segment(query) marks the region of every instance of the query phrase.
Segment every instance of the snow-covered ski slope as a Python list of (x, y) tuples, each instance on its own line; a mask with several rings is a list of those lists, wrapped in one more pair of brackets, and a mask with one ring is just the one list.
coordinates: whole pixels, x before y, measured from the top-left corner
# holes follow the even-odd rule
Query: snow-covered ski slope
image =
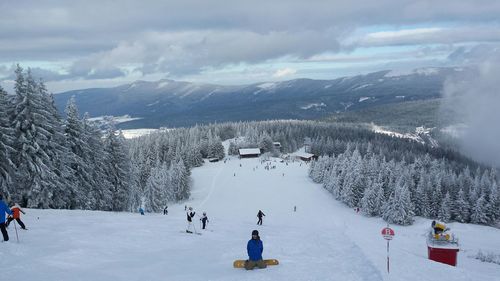
[[(27, 210), (28, 214), (23, 217), (29, 231), (19, 231), (20, 243), (17, 243), (13, 224), (9, 229), (11, 241), (0, 244), (0, 280), (142, 280), (184, 280), (188, 281), (205, 280), (416, 280), (500, 280), (500, 266), (481, 262), (468, 256), (476, 254), (479, 249), (500, 253), (500, 230), (476, 225), (454, 224), (449, 225), (461, 239), (462, 248), (459, 254), (458, 267), (452, 267), (427, 260), (425, 233), (431, 221), (419, 218), (414, 225), (407, 227), (392, 226), (397, 235), (391, 243), (391, 274), (386, 274), (386, 244), (379, 232), (386, 224), (379, 218), (366, 218), (336, 201), (319, 185), (313, 183), (307, 176), (308, 165), (300, 162), (285, 164), (273, 159), (270, 163), (275, 169), (266, 170), (260, 159), (231, 159), (225, 162), (209, 163), (193, 170), (193, 189), (191, 199), (185, 203), (169, 206), (169, 215), (106, 212), (55, 210)], [(232, 268), (232, 261), (246, 258), (246, 244), (253, 229), (258, 229), (264, 244), (264, 258), (277, 258), (282, 264), (262, 270), (247, 271)], [(198, 235), (184, 233), (186, 226), (185, 204), (193, 206), (199, 216), (205, 210), (210, 220), (207, 230)], [(260, 208), (266, 215), (263, 226), (257, 226), (256, 214)], [(199, 223), (195, 220), (198, 232)]]

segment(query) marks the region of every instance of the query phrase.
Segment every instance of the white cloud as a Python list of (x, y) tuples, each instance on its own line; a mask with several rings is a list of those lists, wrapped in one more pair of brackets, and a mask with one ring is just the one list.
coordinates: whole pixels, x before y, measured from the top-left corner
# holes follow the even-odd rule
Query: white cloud
[[(364, 47), (369, 48), (408, 45), (450, 45), (468, 42), (500, 42), (500, 30), (498, 20), (500, 12), (500, 1), (477, 0), (471, 1), (444, 0), (438, 1), (383, 0), (375, 1), (353, 0), (310, 1), (294, 0), (281, 0), (253, 2), (216, 0), (210, 1), (194, 1), (154, 0), (143, 2), (132, 0), (113, 1), (79, 0), (68, 1), (54, 0), (46, 2), (28, 0), (24, 1), (0, 1), (0, 64), (7, 65), (19, 62), (28, 67), (30, 62), (42, 62), (46, 65), (55, 64), (45, 69), (65, 74), (54, 79), (67, 79), (71, 80), (129, 78), (133, 75), (170, 75), (174, 78), (182, 78), (243, 64), (255, 66), (265, 66), (278, 60), (290, 59), (279, 68), (287, 68), (294, 62), (320, 57), (324, 54), (338, 54), (343, 51), (350, 52)], [(362, 57), (374, 58), (373, 53), (354, 56), (346, 54), (345, 63), (356, 60), (360, 64), (369, 64)], [(371, 30), (382, 26), (387, 29), (354, 37), (354, 30)], [(340, 67), (336, 62), (341, 62), (345, 58), (337, 57), (328, 62), (324, 60), (318, 63), (331, 63), (329, 68)], [(293, 64), (293, 68), (301, 74), (307, 74), (310, 69)], [(276, 77), (294, 74), (276, 72)], [(401, 28), (409, 26), (420, 26), (417, 28)], [(395, 60), (405, 56), (401, 54)]]
[(444, 44), (452, 44), (478, 42), (500, 42), (500, 28), (497, 24), (487, 25), (471, 25), (445, 28), (441, 27), (413, 28), (399, 30), (375, 32), (365, 34), (356, 38), (347, 38), (344, 40), (343, 47), (348, 48), (385, 46), (406, 45), (421, 45)]
[(500, 167), (500, 142), (498, 141), (500, 138), (500, 111), (497, 110), (500, 103), (500, 92), (498, 89), (498, 73), (500, 73), (500, 52), (493, 54), (478, 67), (476, 72), (465, 72), (456, 77), (451, 78), (445, 83), (443, 91), (444, 97), (443, 101), (441, 105), (443, 111), (453, 112), (457, 122), (465, 122), (463, 133), (459, 136), (462, 142), (462, 151), (469, 155), (473, 159), (491, 164), (494, 164)]
[(277, 78), (281, 78), (289, 76), (296, 74), (297, 70), (292, 68), (284, 68), (282, 69), (278, 69), (273, 75), (273, 77)]

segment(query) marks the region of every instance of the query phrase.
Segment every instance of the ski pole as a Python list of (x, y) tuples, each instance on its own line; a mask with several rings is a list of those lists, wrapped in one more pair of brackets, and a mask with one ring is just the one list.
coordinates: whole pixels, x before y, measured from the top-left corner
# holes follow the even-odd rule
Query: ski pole
[(19, 244), (19, 239), (17, 229), (17, 224), (15, 220), (14, 221), (15, 230), (16, 234), (17, 241)]

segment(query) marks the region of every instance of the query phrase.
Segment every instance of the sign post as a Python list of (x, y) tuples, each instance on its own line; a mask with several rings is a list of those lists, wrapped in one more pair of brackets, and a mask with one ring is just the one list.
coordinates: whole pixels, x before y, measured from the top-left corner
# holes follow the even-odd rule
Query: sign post
[(388, 223), (387, 227), (383, 228), (381, 232), (383, 237), (387, 242), (387, 269), (388, 275), (390, 272), (390, 268), (389, 249), (389, 241), (392, 240), (395, 233), (393, 229), (389, 228), (389, 224)]

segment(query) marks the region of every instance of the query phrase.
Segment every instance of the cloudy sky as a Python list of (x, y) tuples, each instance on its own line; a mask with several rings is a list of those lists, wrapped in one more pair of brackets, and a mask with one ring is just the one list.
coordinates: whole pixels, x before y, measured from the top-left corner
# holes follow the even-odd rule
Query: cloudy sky
[(9, 90), (12, 86), (13, 66), (18, 63), (25, 67), (31, 67), (36, 76), (44, 78), (50, 91), (57, 92), (79, 88), (112, 86), (138, 80), (157, 80), (163, 78), (199, 82), (226, 84), (239, 84), (300, 78), (328, 79), (386, 69), (408, 69), (430, 66), (454, 66), (475, 63), (500, 49), (500, 0), (424, 0), (363, 0), (297, 1), (293, 0), (271, 1), (182, 0), (170, 1), (46, 0), (5, 0), (0, 2), (0, 85)]

